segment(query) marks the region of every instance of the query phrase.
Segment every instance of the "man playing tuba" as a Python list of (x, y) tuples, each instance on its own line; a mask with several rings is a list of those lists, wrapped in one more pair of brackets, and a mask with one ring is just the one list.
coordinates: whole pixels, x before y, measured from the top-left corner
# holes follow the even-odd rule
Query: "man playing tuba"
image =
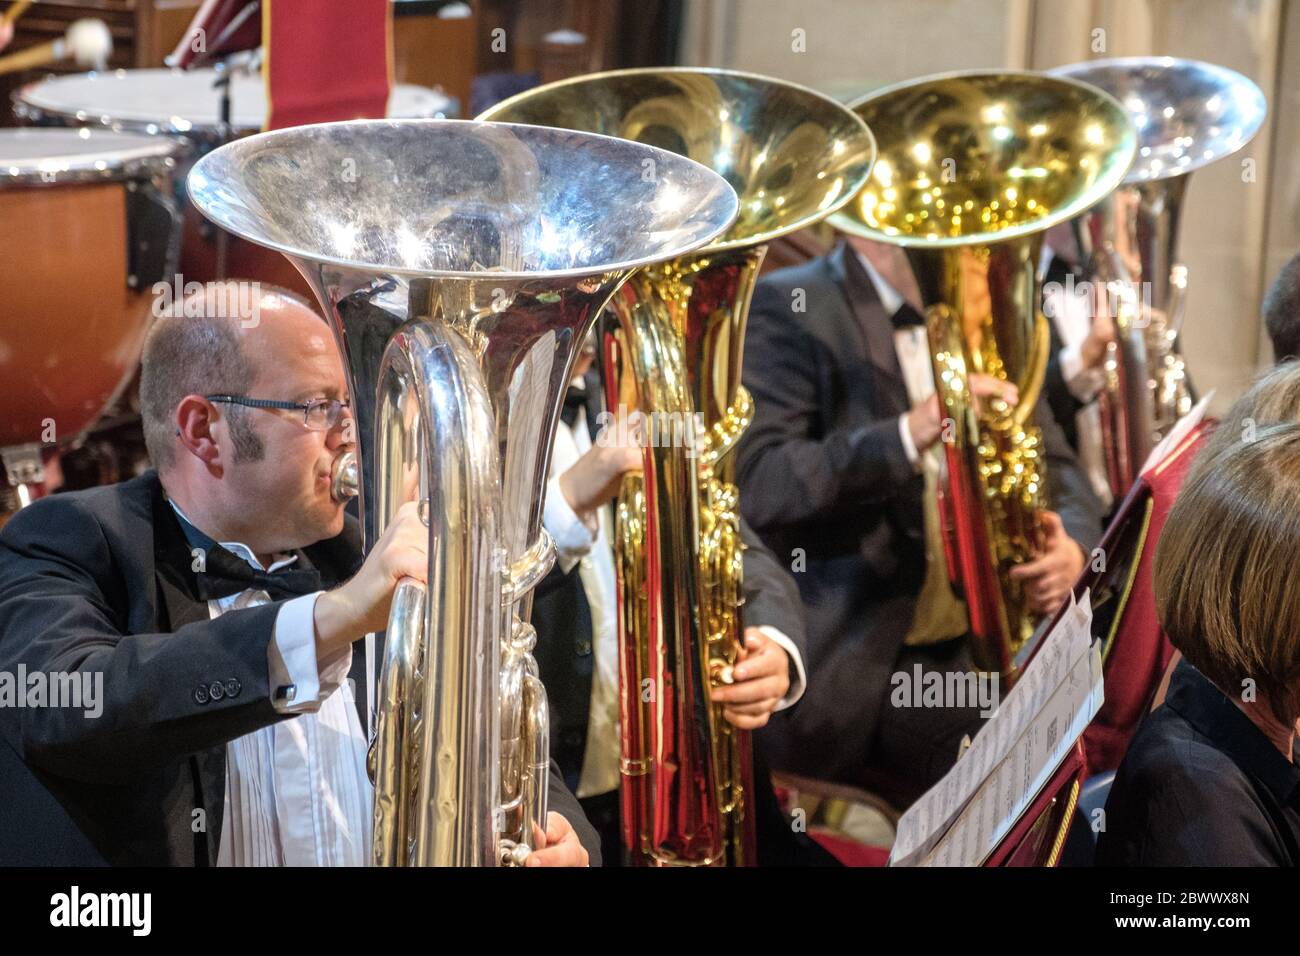
[[(252, 316), (228, 316), (209, 298), (198, 308), (188, 300), (154, 325), (144, 350), (141, 386), (146, 441), (156, 470), (120, 484), (40, 500), (17, 515), (0, 533), (0, 671), (96, 677), (102, 693), (86, 707), (0, 708), (0, 865), (365, 865), (371, 858), (373, 799), (365, 768), (366, 682), (352, 643), (386, 625), (395, 586), (405, 576), (425, 580), (428, 533), (414, 502), (405, 505), (363, 562), (357, 525), (330, 493), (335, 459), (355, 448), (347, 383), (330, 329), (307, 304), (288, 293), (263, 289)], [(558, 772), (552, 772), (547, 834), (527, 865), (580, 866), (599, 861), (599, 843)], [(227, 301), (219, 285), (200, 294)]]
[[(934, 500), (942, 426), (924, 327), (894, 258), (903, 251), (853, 236), (828, 255), (760, 279), (755, 292), (745, 346), (744, 383), (754, 395), (755, 419), (740, 443), (738, 469), (743, 515), (779, 557), (792, 563), (807, 617), (810, 673), (801, 707), (775, 717), (763, 732), (775, 769), (867, 787), (903, 807), (939, 779), (955, 761), (962, 736), (977, 732), (988, 703), (973, 699), (936, 707), (914, 706), (916, 694), (895, 694), (901, 683), (940, 674), (946, 687), (975, 672), (967, 640), (968, 613), (949, 585)], [(1057, 510), (1043, 513), (1044, 550), (1038, 558), (1015, 569), (1034, 613), (1049, 614), (1064, 598), (1101, 533), (1099, 507), (1042, 398), (1035, 413), (1045, 439), (1049, 492)], [(971, 382), (977, 400), (1018, 400), (1014, 385), (977, 374)]]

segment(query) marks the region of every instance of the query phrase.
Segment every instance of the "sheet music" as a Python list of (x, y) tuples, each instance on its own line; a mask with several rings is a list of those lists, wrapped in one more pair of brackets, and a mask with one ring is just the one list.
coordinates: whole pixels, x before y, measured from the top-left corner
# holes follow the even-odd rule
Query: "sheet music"
[(1210, 402), (1214, 395), (1214, 390), (1210, 390), (1184, 417), (1178, 421), (1165, 438), (1154, 447), (1142, 467), (1140, 474), (1145, 474), (1166, 457), (1204, 418)]
[(1073, 666), (1067, 678), (944, 835), (919, 865), (926, 866), (977, 866), (988, 857), (1040, 793), (1100, 707), (1103, 697), (1100, 645), (1095, 643)]
[(1092, 612), (1088, 590), (1076, 604), (1071, 594), (1071, 607), (1042, 642), (1042, 647), (1022, 673), (1021, 677), (954, 767), (900, 818), (889, 865), (915, 865), (938, 844), (946, 831), (1031, 728), (1037, 718), (1056, 698), (1059, 689), (1073, 679), (1080, 660), (1087, 666), (1091, 637)]

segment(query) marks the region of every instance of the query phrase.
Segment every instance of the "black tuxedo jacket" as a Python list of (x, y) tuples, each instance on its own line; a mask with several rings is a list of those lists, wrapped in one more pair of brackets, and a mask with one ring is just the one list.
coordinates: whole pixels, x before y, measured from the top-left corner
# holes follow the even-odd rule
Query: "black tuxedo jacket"
[[(823, 778), (853, 779), (866, 761), (924, 575), (923, 477), (907, 462), (897, 420), (910, 406), (896, 351), (893, 325), (856, 255), (844, 244), (828, 255), (766, 276), (756, 286), (747, 327), (743, 377), (755, 400), (755, 418), (740, 441), (738, 462), (741, 508), (748, 521), (783, 562), (800, 561), (795, 576), (807, 617), (809, 687), (798, 708), (775, 716), (768, 730), (772, 766)], [(1035, 417), (1044, 434), (1050, 501), (1071, 537), (1090, 550), (1101, 535), (1099, 507), (1045, 401), (1040, 401)]]
[[(102, 713), (95, 719), (74, 708), (0, 708), (0, 865), (210, 865), (217, 858), (224, 803), (226, 742), (286, 718), (272, 704), (266, 655), (281, 602), (229, 612), (213, 620), (197, 593), (190, 549), (154, 471), (119, 484), (41, 499), (21, 511), (0, 532), (0, 671), (103, 672)], [(319, 569), (326, 588), (347, 579), (361, 564), (359, 529), (350, 516), (342, 534), (299, 551), (299, 562)], [(600, 843), (553, 766), (550, 807), (568, 817), (597, 864)], [(355, 653), (353, 669), (359, 709), (365, 715), (364, 654)], [(206, 690), (220, 682), (220, 699)], [(207, 827), (193, 825), (203, 815)]]

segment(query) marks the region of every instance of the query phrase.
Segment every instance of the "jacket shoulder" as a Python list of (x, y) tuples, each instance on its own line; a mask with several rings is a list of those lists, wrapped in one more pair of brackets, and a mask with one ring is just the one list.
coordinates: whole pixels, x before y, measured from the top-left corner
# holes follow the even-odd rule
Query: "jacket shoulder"
[(125, 530), (133, 521), (151, 522), (153, 496), (158, 485), (155, 473), (151, 472), (124, 482), (81, 490), (54, 494), (37, 500), (16, 513), (0, 531), (0, 539), (10, 543), (37, 537), (47, 539), (59, 536), (60, 532), (74, 531), (92, 521), (103, 527)]

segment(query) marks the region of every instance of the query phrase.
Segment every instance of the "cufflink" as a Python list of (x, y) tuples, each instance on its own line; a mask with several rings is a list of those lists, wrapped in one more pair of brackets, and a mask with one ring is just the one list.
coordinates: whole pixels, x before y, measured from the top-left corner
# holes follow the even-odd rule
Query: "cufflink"
[(283, 685), (277, 688), (274, 695), (274, 700), (278, 702), (287, 703), (292, 703), (296, 696), (296, 684), (289, 684)]

